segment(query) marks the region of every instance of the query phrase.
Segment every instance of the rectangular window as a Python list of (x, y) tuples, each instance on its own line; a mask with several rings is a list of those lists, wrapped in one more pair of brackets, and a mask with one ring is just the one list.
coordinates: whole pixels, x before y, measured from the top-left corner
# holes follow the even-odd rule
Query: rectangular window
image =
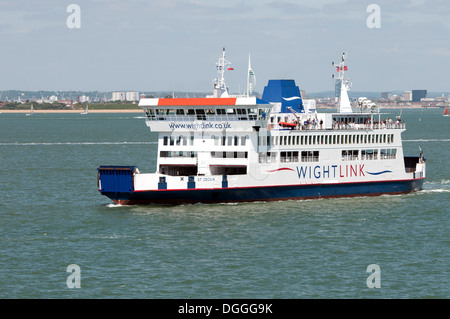
[(302, 151), (301, 154), (301, 161), (304, 162), (315, 162), (319, 161), (319, 151)]
[(381, 149), (380, 152), (380, 159), (384, 160), (385, 159), (395, 159), (396, 157), (396, 149)]
[(366, 150), (361, 150), (361, 160), (377, 160), (378, 154), (378, 150), (376, 149), (368, 149)]
[(168, 136), (164, 136), (163, 141), (163, 145), (166, 146), (168, 145)]
[(196, 109), (197, 119), (200, 120), (206, 120), (205, 110), (203, 109)]
[(353, 161), (358, 160), (358, 155), (359, 151), (357, 150), (342, 150), (342, 155), (341, 157), (343, 161)]

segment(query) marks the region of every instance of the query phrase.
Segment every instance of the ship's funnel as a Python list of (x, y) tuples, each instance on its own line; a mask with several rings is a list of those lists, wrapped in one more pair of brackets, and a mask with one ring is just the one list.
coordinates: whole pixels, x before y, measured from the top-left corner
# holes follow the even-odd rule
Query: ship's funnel
[(262, 97), (262, 100), (272, 103), (281, 105), (279, 112), (284, 113), (290, 112), (288, 108), (289, 106), (294, 112), (305, 113), (299, 87), (296, 85), (294, 80), (269, 80), (267, 86), (265, 86)]

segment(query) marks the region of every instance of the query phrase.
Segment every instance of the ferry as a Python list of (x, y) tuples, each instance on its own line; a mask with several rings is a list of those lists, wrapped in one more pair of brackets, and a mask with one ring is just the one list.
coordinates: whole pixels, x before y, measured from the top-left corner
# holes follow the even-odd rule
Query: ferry
[(421, 150), (419, 156), (404, 156), (401, 135), (405, 130), (405, 124), (400, 117), (394, 121), (383, 117), (376, 105), (365, 98), (360, 98), (355, 102), (359, 110), (354, 112), (347, 93), (351, 82), (343, 76), (348, 69), (345, 63), (345, 53), (339, 63), (333, 65), (338, 73), (336, 80), (340, 87), (340, 96), (336, 102), (337, 112), (317, 112), (314, 103), (302, 98), (300, 90), (293, 79), (269, 79), (260, 98), (252, 95), (255, 76), (249, 62), (246, 94), (238, 96), (231, 95), (225, 83), (224, 72), (231, 63), (225, 59), (225, 48), (216, 64), (218, 75), (214, 82), (213, 95), (202, 98), (142, 98), (139, 103), (145, 113), (146, 123), (151, 132), (158, 132), (158, 153), (155, 173), (143, 173), (135, 166), (98, 166), (97, 183), (99, 192), (120, 205), (160, 204), (167, 205), (207, 203), (295, 200), (409, 193), (420, 190), (425, 179), (426, 163)]

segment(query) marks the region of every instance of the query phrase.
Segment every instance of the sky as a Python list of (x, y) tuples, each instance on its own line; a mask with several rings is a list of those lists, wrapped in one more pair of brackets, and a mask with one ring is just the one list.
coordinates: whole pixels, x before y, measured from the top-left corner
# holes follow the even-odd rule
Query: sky
[[(256, 91), (262, 92), (269, 79), (294, 79), (299, 87), (307, 92), (334, 91), (332, 60), (338, 63), (343, 52), (347, 52), (348, 77), (352, 82), (352, 91), (384, 91), (425, 89), (435, 92), (450, 92), (450, 1), (441, 0), (333, 0), (225, 0), (68, 0), (0, 0), (0, 90), (111, 91), (175, 91), (212, 92), (212, 83), (217, 74), (215, 65), (225, 46), (226, 56), (234, 70), (226, 72), (225, 79), (232, 93), (240, 93), (245, 90), (249, 55), (256, 78)], [(74, 10), (66, 10), (70, 4), (76, 4), (80, 8), (78, 19), (73, 19)], [(69, 28), (68, 19), (72, 22), (79, 21), (79, 28)], [(379, 11), (367, 10), (370, 4), (377, 4)]]

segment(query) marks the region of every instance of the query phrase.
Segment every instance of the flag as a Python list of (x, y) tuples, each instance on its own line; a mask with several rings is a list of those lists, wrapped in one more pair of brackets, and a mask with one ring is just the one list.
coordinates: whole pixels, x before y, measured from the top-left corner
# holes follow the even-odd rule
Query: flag
[(344, 71), (347, 71), (348, 69), (348, 67), (346, 66), (344, 66)]
[(234, 70), (234, 68), (230, 67), (228, 67), (228, 70)]

